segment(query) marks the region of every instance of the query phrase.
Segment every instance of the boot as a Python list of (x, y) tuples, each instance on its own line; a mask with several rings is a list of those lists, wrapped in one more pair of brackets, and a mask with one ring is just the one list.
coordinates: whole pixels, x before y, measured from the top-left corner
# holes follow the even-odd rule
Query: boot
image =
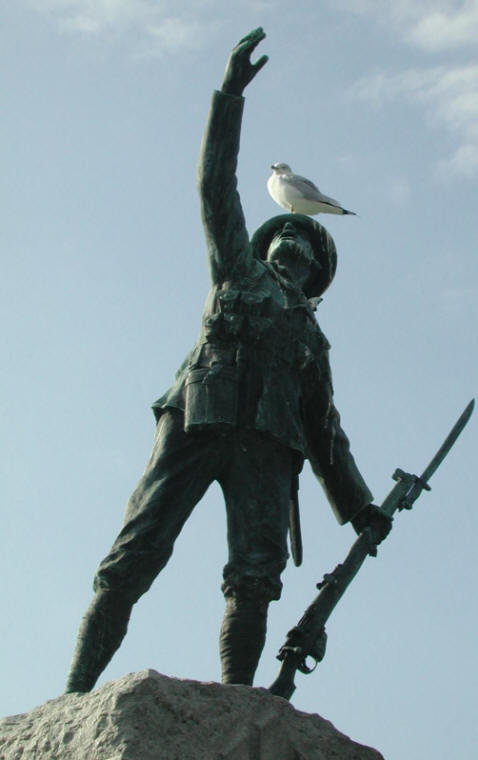
[(268, 601), (234, 596), (226, 598), (226, 609), (220, 633), (220, 654), (222, 670), (222, 683), (227, 683), (252, 685), (254, 676), (265, 643)]
[(74, 692), (86, 692), (90, 691), (120, 645), (126, 633), (133, 602), (118, 592), (100, 590), (95, 595), (80, 625), (77, 641), (69, 674), (67, 681), (65, 693)]

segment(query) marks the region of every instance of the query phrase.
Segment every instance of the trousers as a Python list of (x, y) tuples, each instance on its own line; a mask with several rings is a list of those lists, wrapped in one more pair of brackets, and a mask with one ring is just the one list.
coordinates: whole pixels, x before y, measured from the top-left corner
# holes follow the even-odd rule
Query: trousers
[(289, 557), (287, 548), (288, 512), (292, 478), (297, 471), (297, 453), (265, 434), (254, 430), (232, 428), (225, 432), (184, 433), (183, 412), (168, 408), (159, 420), (152, 453), (144, 473), (127, 506), (123, 527), (108, 554), (100, 564), (94, 580), (94, 591), (109, 590), (119, 592), (134, 602), (147, 591), (172, 554), (175, 541), (185, 522), (212, 482), (216, 481), (220, 484), (225, 498), (229, 555), (223, 574), (223, 591), (226, 597), (256, 598), (267, 602), (280, 597), (282, 585), (279, 577)]

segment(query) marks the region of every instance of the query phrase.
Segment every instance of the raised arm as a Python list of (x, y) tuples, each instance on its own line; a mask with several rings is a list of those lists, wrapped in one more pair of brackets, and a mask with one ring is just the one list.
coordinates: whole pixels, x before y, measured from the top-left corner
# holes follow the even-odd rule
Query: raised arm
[(255, 63), (250, 62), (250, 55), (265, 35), (261, 27), (247, 34), (234, 48), (227, 64), (221, 91), (214, 93), (209, 116), (201, 147), (198, 170), (198, 185), (200, 196), (202, 217), (209, 253), (211, 276), (214, 283), (220, 283), (248, 265), (251, 256), (247, 231), (237, 186), (236, 169), (239, 149), (243, 104), (242, 92), (268, 60), (265, 55)]

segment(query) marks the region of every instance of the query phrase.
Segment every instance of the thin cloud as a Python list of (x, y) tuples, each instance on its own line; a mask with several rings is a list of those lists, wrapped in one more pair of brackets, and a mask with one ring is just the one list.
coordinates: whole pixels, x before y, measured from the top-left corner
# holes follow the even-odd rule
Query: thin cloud
[[(198, 48), (202, 45), (205, 38), (204, 29), (204, 25), (199, 22), (185, 20), (178, 17), (171, 17), (150, 24), (145, 28), (151, 40), (156, 43), (160, 51), (171, 52), (182, 49), (193, 49)], [(211, 31), (211, 27), (209, 24), (209, 34)], [(213, 28), (217, 28), (216, 24)]]
[[(378, 107), (391, 100), (401, 99), (423, 106), (432, 127), (444, 127), (456, 136), (459, 144), (450, 156), (440, 159), (437, 166), (437, 177), (456, 175), (469, 178), (478, 174), (478, 64), (464, 65), (446, 65), (405, 70), (399, 74), (381, 73), (362, 78), (353, 88), (353, 96), (375, 102)], [(390, 33), (398, 34), (404, 42), (428, 54), (468, 49), (478, 43), (478, 0), (368, 0), (336, 0), (337, 6), (342, 10), (369, 17), (372, 22), (387, 28)]]
[(431, 52), (460, 47), (464, 45), (478, 43), (478, 0), (469, 0), (460, 8), (453, 8), (446, 10), (435, 10), (421, 17), (410, 30), (408, 36), (410, 41), (423, 49)]
[(211, 4), (210, 0), (183, 0), (180, 9), (173, 10), (170, 3), (163, 0), (29, 0), (30, 4), (36, 11), (49, 16), (57, 25), (61, 32), (81, 35), (85, 37), (117, 40), (129, 37), (143, 52), (148, 49), (150, 53), (171, 52), (196, 48), (210, 37), (211, 32), (217, 30), (217, 23), (208, 21), (207, 10)]
[(411, 188), (407, 179), (402, 177), (395, 177), (390, 180), (388, 187), (388, 193), (393, 203), (397, 206), (402, 206), (408, 201), (411, 196)]
[(440, 177), (445, 173), (471, 177), (478, 173), (478, 64), (450, 67), (440, 66), (427, 69), (409, 69), (394, 75), (383, 72), (362, 78), (354, 84), (350, 91), (350, 97), (371, 101), (381, 108), (389, 101), (400, 99), (422, 106), (425, 110), (430, 125), (435, 128), (444, 127), (458, 138), (459, 144), (452, 156), (440, 159), (438, 170)]
[(51, 16), (58, 24), (62, 30), (76, 31), (88, 34), (95, 34), (107, 32), (114, 30), (118, 31), (123, 29), (146, 24), (144, 23), (162, 11), (162, 3), (156, 4), (156, 8), (147, 0), (31, 0), (30, 4), (38, 11)]
[(447, 159), (439, 160), (436, 171), (438, 178), (446, 181), (451, 176), (456, 175), (460, 175), (471, 179), (478, 174), (478, 144), (466, 144), (459, 147), (454, 154)]
[[(439, 295), (441, 302), (450, 312), (461, 312), (469, 314), (469, 309), (475, 306), (478, 296), (478, 288), (473, 286), (469, 287), (463, 287), (465, 286), (457, 288), (447, 288), (441, 293)], [(453, 257), (455, 257), (455, 252), (453, 252)], [(450, 264), (455, 264), (451, 260)]]
[(478, 0), (396, 0), (335, 0), (334, 6), (343, 11), (362, 16), (368, 16), (376, 23), (398, 32), (405, 42), (429, 52), (435, 52), (475, 44), (478, 40)]

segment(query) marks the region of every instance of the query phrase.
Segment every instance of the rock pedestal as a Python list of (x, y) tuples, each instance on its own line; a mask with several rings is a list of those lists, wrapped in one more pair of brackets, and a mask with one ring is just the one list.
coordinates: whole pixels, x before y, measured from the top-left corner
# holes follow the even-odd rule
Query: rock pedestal
[(108, 683), (90, 694), (68, 694), (47, 702), (29, 713), (0, 720), (0, 760), (126, 760), (383, 760), (382, 755), (375, 750), (356, 743), (336, 730), (331, 723), (318, 716), (297, 711), (285, 700), (273, 696), (266, 690), (237, 685), (225, 685), (167, 678), (152, 670), (145, 670)]

